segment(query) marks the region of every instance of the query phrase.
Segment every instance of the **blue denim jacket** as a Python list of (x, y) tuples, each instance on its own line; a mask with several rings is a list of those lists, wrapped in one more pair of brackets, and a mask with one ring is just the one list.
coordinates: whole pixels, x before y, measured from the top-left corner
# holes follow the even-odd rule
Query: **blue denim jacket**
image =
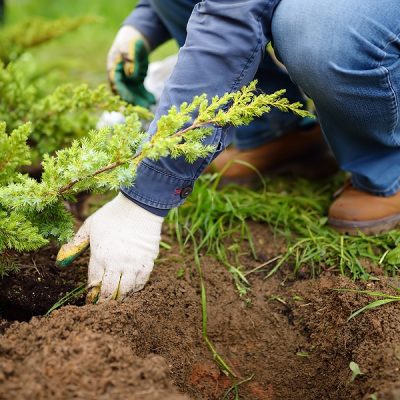
[[(195, 6), (188, 24), (186, 41), (179, 53), (177, 64), (161, 98), (154, 120), (150, 126), (149, 133), (154, 135), (157, 121), (173, 105), (179, 105), (185, 101), (190, 101), (194, 96), (205, 93), (210, 97), (237, 90), (251, 81), (255, 75), (264, 55), (266, 46), (272, 36), (270, 28), (273, 11), (280, 0), (205, 0)], [(217, 151), (204, 159), (200, 159), (190, 165), (183, 159), (162, 158), (158, 161), (144, 160), (138, 169), (136, 180), (131, 187), (122, 188), (122, 192), (132, 200), (148, 210), (158, 215), (165, 216), (169, 210), (182, 204), (191, 191), (196, 180), (205, 168), (232, 140), (228, 129), (216, 128), (211, 136), (205, 139), (206, 144), (215, 144)], [(147, 0), (141, 2), (125, 22), (134, 26), (146, 36), (153, 48), (169, 39), (170, 36)]]

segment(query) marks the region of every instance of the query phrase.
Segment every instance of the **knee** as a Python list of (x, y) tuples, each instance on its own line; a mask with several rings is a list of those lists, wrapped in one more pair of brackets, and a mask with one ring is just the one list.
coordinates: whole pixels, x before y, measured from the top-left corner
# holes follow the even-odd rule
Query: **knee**
[(333, 43), (332, 38), (325, 29), (321, 29), (321, 24), (315, 16), (311, 18), (309, 13), (304, 8), (308, 8), (307, 2), (295, 0), (282, 0), (275, 12), (273, 17), (272, 28), (273, 41), (275, 50), (283, 63), (286, 67), (292, 79), (305, 91), (309, 93), (320, 78), (326, 80), (330, 69), (329, 66), (336, 54), (335, 48), (338, 43)]
[(331, 7), (321, 4), (321, 0), (310, 0), (306, 2), (302, 0), (282, 0), (274, 14), (272, 24), (272, 32), (275, 49), (288, 71), (291, 77), (303, 90), (311, 95), (314, 90), (322, 85), (325, 89), (334, 88), (346, 75), (350, 75), (357, 71), (363, 71), (373, 68), (376, 63), (376, 58), (380, 58), (379, 50), (374, 46), (368, 19), (356, 16), (347, 9), (345, 3), (338, 1), (336, 5)]

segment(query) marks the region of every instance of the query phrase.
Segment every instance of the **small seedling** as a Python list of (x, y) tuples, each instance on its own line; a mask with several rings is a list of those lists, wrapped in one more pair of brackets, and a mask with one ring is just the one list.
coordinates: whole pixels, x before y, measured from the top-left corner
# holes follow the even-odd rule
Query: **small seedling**
[[(374, 309), (381, 306), (389, 303), (396, 302), (400, 301), (400, 295), (391, 295), (386, 293), (364, 290), (342, 289), (334, 289), (337, 291), (351, 292), (361, 294), (365, 294), (374, 297), (381, 297), (380, 299), (369, 303), (365, 306), (357, 310), (350, 315), (347, 321), (349, 321), (355, 317), (368, 310)], [(394, 288), (396, 291), (400, 292), (400, 289)]]
[(243, 298), (244, 305), (247, 307), (251, 307), (253, 305), (252, 300), (250, 297), (245, 297), (247, 298)]
[(352, 373), (352, 375), (350, 379), (350, 382), (354, 382), (354, 381), (358, 376), (365, 375), (361, 371), (358, 364), (353, 361), (351, 361), (349, 365), (349, 367)]
[(308, 352), (304, 351), (299, 351), (295, 354), (300, 357), (304, 357), (306, 358), (310, 357), (310, 354)]
[(69, 301), (80, 296), (81, 295), (86, 291), (86, 284), (82, 284), (69, 292), (55, 303), (46, 313), (45, 316), (47, 316), (53, 312), (55, 310), (59, 308), (65, 304)]
[(179, 279), (183, 278), (185, 273), (185, 268), (183, 267), (179, 267), (176, 272), (176, 277)]

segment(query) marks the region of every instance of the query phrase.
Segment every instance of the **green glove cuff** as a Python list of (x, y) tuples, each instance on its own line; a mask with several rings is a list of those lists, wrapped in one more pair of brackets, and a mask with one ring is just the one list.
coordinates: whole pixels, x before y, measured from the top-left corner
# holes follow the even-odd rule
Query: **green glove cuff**
[(134, 44), (133, 71), (131, 75), (127, 76), (124, 69), (124, 62), (121, 62), (116, 65), (115, 72), (115, 88), (122, 99), (131, 104), (141, 106), (147, 108), (156, 103), (154, 95), (146, 90), (143, 84), (145, 78), (147, 74), (148, 66), (148, 54), (146, 46), (143, 40), (139, 39)]

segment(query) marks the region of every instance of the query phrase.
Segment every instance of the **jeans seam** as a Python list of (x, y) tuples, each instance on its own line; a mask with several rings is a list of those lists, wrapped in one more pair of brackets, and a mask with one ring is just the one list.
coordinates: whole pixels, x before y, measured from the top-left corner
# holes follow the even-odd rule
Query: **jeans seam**
[(394, 114), (394, 119), (390, 127), (390, 132), (389, 130), (390, 137), (394, 145), (398, 146), (399, 144), (400, 146), (400, 141), (395, 139), (394, 134), (395, 130), (399, 120), (399, 106), (398, 99), (391, 80), (390, 77), (390, 72), (386, 67), (382, 66), (380, 66), (381, 70), (383, 70), (388, 88), (390, 90), (391, 94), (391, 101), (392, 105), (391, 110), (393, 116)]
[(386, 195), (389, 194), (397, 192), (400, 187), (400, 177), (399, 177), (387, 188), (382, 190), (378, 190), (368, 187), (360, 182), (356, 175), (352, 177), (353, 184), (355, 182), (355, 186), (367, 192), (379, 195), (380, 194)]
[(386, 67), (382, 65), (387, 55), (386, 49), (400, 37), (400, 32), (391, 37), (393, 39), (388, 40), (386, 44), (382, 49), (383, 54), (380, 60), (377, 65), (384, 73), (388, 87), (391, 92), (392, 101), (394, 106), (392, 111), (395, 116), (394, 120), (390, 129), (390, 137), (394, 145), (400, 145), (400, 141), (395, 139), (394, 132), (398, 123), (399, 119), (399, 102), (390, 77), (390, 71)]
[(260, 48), (262, 50), (263, 46), (261, 46), (261, 32), (262, 30), (261, 19), (265, 12), (265, 11), (269, 5), (270, 4), (266, 4), (257, 19), (259, 33), (257, 42), (251, 54), (247, 60), (242, 70), (236, 79), (234, 79), (231, 87), (230, 91), (234, 91), (237, 90), (240, 83), (243, 79), (245, 73), (248, 69), (251, 61), (255, 59), (255, 55)]
[(382, 66), (383, 61), (385, 60), (386, 56), (387, 55), (386, 50), (388, 47), (389, 46), (397, 40), (398, 40), (400, 36), (400, 31), (398, 34), (394, 35), (394, 37), (390, 40), (388, 40), (385, 46), (381, 49), (384, 54), (383, 54), (381, 59), (378, 63), (377, 61), (377, 66)]

